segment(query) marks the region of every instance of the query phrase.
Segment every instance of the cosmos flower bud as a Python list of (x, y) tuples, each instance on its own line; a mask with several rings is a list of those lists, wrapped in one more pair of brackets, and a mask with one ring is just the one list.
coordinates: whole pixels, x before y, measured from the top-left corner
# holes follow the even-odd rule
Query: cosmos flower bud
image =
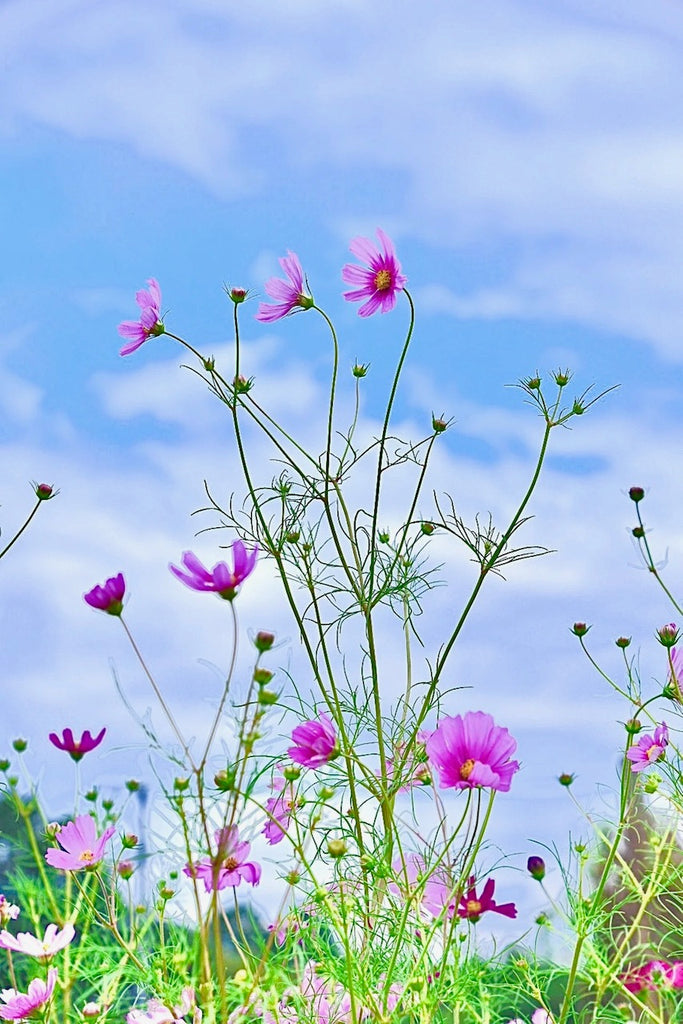
[(345, 855), (348, 849), (347, 843), (342, 839), (330, 839), (327, 843), (328, 854), (334, 858), (339, 858)]
[(542, 881), (546, 873), (546, 868), (544, 860), (540, 856), (532, 855), (527, 859), (527, 869), (532, 878), (538, 881)]
[(247, 296), (247, 290), (243, 288), (233, 287), (228, 293), (231, 300), (237, 305), (242, 303), (246, 300)]
[(578, 637), (584, 637), (591, 627), (582, 622), (576, 622), (571, 628), (571, 632)]
[(271, 649), (275, 641), (275, 637), (273, 633), (261, 630), (257, 632), (257, 633), (254, 639), (254, 644), (257, 650), (261, 653), (265, 653)]
[(557, 778), (561, 786), (567, 787), (571, 786), (575, 778), (574, 774), (567, 773), (563, 773)]
[(48, 500), (54, 496), (54, 491), (52, 485), (42, 483), (35, 486), (35, 492), (36, 496), (40, 501), (44, 501)]
[(631, 642), (631, 637), (619, 637), (615, 642), (618, 647), (622, 649), (625, 649), (630, 646)]
[(631, 500), (636, 504), (643, 500), (644, 496), (644, 490), (642, 487), (634, 486), (630, 488), (628, 493)]
[(660, 643), (667, 648), (673, 647), (677, 642), (680, 637), (680, 633), (675, 623), (669, 623), (658, 629), (656, 635)]
[(29, 742), (22, 738), (18, 738), (13, 741), (12, 745), (14, 750), (18, 753), (22, 753), (26, 751)]

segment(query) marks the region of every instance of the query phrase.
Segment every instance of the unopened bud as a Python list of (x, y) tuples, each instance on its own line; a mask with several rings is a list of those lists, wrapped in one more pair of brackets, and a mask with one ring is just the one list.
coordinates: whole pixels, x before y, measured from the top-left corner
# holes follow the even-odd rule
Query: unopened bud
[(677, 642), (680, 637), (680, 632), (674, 623), (669, 623), (657, 630), (656, 636), (661, 644), (667, 648), (673, 647)]
[(287, 765), (283, 770), (283, 774), (285, 779), (290, 782), (295, 781), (299, 778), (301, 773), (300, 768), (295, 765)]
[(223, 792), (228, 792), (234, 789), (236, 776), (234, 767), (232, 769), (219, 771), (214, 777), (214, 783), (219, 790)]
[(127, 790), (131, 793), (136, 793), (140, 788), (140, 782), (134, 779), (126, 780), (125, 786)]
[(345, 855), (348, 849), (347, 843), (342, 839), (330, 839), (327, 843), (327, 849), (329, 854), (334, 858), (339, 858)]
[(645, 531), (643, 527), (639, 525), (631, 530), (632, 534), (636, 539), (642, 539), (645, 535)]
[(434, 532), (435, 528), (435, 524), (431, 522), (423, 521), (420, 526), (422, 533), (427, 536), (431, 536)]
[(369, 364), (357, 364), (353, 366), (352, 371), (353, 376), (357, 378), (364, 378), (367, 373), (369, 368)]
[(186, 791), (189, 787), (190, 783), (190, 777), (176, 777), (174, 781), (174, 789), (177, 791), (182, 792)]
[(96, 788), (92, 788), (84, 794), (84, 799), (90, 802), (95, 802), (98, 796), (98, 792)]
[(631, 642), (631, 637), (619, 637), (615, 642), (618, 647), (622, 649), (625, 649), (630, 646)]
[(442, 417), (437, 417), (432, 413), (432, 428), (436, 434), (442, 433), (446, 430), (448, 426), (448, 422)]
[(100, 1006), (94, 1002), (88, 1002), (83, 1007), (81, 1011), (82, 1015), (85, 1019), (94, 1019), (100, 1016), (102, 1011)]
[(138, 845), (139, 839), (137, 835), (131, 833), (127, 833), (122, 836), (122, 844), (125, 849), (132, 849)]
[(559, 783), (563, 786), (567, 787), (571, 786), (575, 778), (575, 774), (566, 773), (562, 773), (558, 778)]
[(301, 875), (299, 871), (293, 868), (285, 877), (285, 879), (289, 885), (293, 886), (297, 885), (300, 880)]
[(259, 667), (254, 670), (253, 677), (254, 682), (260, 685), (266, 685), (273, 677), (275, 673), (265, 668)]
[(22, 753), (26, 751), (29, 742), (22, 738), (18, 738), (13, 741), (12, 745), (14, 750), (18, 753)]
[(322, 786), (319, 792), (319, 796), (321, 800), (325, 801), (329, 800), (334, 796), (335, 790), (327, 786)]
[(259, 690), (258, 699), (258, 703), (263, 706), (270, 706), (274, 705), (278, 702), (280, 694), (272, 690), (263, 688)]
[(634, 486), (629, 489), (628, 493), (631, 500), (635, 502), (636, 504), (643, 500), (644, 496), (644, 490), (642, 487)]
[(529, 873), (535, 880), (540, 881), (544, 879), (546, 872), (546, 868), (544, 860), (540, 856), (532, 855), (527, 859), (527, 869)]
[(11, 763), (8, 759), (4, 758), (0, 760), (0, 771), (4, 773), (9, 769)]
[(262, 653), (269, 651), (272, 647), (275, 641), (275, 637), (273, 633), (265, 631), (258, 631), (254, 639), (254, 644), (258, 651)]
[(569, 370), (563, 371), (559, 370), (553, 374), (555, 382), (558, 387), (564, 387), (568, 384), (571, 379), (571, 374)]
[(135, 867), (132, 861), (120, 861), (117, 866), (117, 872), (122, 879), (127, 880), (134, 874)]
[(584, 637), (591, 627), (582, 622), (575, 622), (571, 628), (571, 632), (578, 637)]
[(243, 288), (233, 287), (228, 293), (231, 300), (237, 305), (243, 303), (247, 297), (247, 290)]
[(111, 799), (102, 799), (102, 805), (103, 809), (107, 812), (111, 811), (114, 805), (114, 801)]
[(54, 496), (53, 486), (43, 483), (35, 485), (35, 492), (36, 496), (40, 501), (44, 501), (48, 500)]

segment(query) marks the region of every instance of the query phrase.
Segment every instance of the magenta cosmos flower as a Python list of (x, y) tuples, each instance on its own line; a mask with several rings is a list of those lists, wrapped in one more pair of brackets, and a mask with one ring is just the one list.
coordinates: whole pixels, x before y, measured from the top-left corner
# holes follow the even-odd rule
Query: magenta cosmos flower
[(158, 336), (164, 333), (165, 329), (161, 317), (161, 293), (159, 285), (155, 278), (147, 280), (148, 290), (143, 289), (136, 292), (136, 301), (141, 310), (140, 319), (136, 321), (125, 321), (118, 325), (118, 332), (120, 336), (129, 339), (120, 351), (120, 356), (125, 356), (133, 352), (152, 336)]
[(89, 730), (85, 730), (82, 734), (80, 739), (76, 740), (71, 729), (66, 727), (63, 731), (63, 738), (60, 739), (59, 735), (55, 733), (50, 733), (48, 738), (53, 745), (59, 749), (69, 753), (70, 756), (76, 763), (87, 753), (99, 746), (105, 735), (107, 727), (103, 727), (96, 737), (92, 736)]
[(206, 891), (221, 890), (230, 886), (236, 887), (244, 880), (252, 885), (258, 885), (261, 877), (261, 868), (258, 863), (246, 861), (250, 851), (250, 842), (240, 842), (238, 828), (235, 824), (215, 831), (217, 850), (215, 857), (201, 861), (195, 864), (187, 864), (183, 870), (185, 874), (192, 878), (199, 878), (203, 881)]
[(26, 932), (14, 936), (6, 930), (0, 931), (0, 948), (22, 953), (43, 960), (48, 960), (71, 943), (75, 934), (73, 923), (67, 922), (61, 932), (56, 924), (51, 924), (47, 926), (43, 939)]
[(652, 763), (663, 758), (669, 741), (668, 727), (663, 721), (655, 730), (654, 735), (647, 734), (642, 736), (638, 741), (627, 750), (626, 756), (632, 763), (631, 771), (636, 772), (642, 771)]
[(184, 569), (179, 568), (173, 564), (169, 565), (170, 571), (182, 582), (191, 589), (204, 592), (214, 592), (223, 598), (232, 601), (236, 595), (237, 587), (252, 573), (256, 563), (258, 552), (257, 546), (249, 552), (241, 540), (236, 540), (231, 546), (233, 566), (231, 570), (225, 561), (217, 563), (211, 571), (207, 570), (194, 553), (188, 551), (184, 552), (181, 559)]
[(48, 863), (52, 867), (67, 871), (93, 868), (102, 860), (107, 842), (115, 832), (114, 826), (109, 826), (102, 835), (98, 838), (94, 819), (88, 814), (79, 816), (59, 829), (55, 837), (62, 850), (53, 847), (48, 849), (45, 856)]
[(485, 787), (505, 792), (509, 791), (513, 774), (520, 769), (519, 762), (510, 760), (510, 756), (516, 749), (516, 742), (507, 729), (495, 726), (492, 715), (480, 711), (443, 719), (425, 743), (429, 761), (439, 773), (441, 788), (464, 788)]
[(6, 989), (0, 992), (0, 998), (6, 1004), (0, 1007), (0, 1019), (7, 1020), (24, 1020), (45, 1005), (50, 999), (53, 993), (58, 973), (56, 968), (50, 968), (48, 972), (47, 981), (37, 978), (32, 980), (28, 987), (27, 994), (21, 993), (13, 989)]
[(14, 920), (20, 915), (20, 908), (16, 905), (10, 903), (7, 899), (4, 894), (0, 893), (0, 925), (4, 926), (10, 920)]
[(318, 720), (308, 721), (296, 727), (292, 732), (292, 739), (295, 745), (288, 748), (288, 755), (295, 762), (305, 767), (317, 768), (327, 763), (339, 754), (339, 749), (336, 734), (333, 723), (328, 716), (321, 714)]
[(381, 229), (377, 227), (377, 232), (382, 248), (378, 250), (369, 239), (361, 237), (354, 238), (350, 243), (349, 250), (360, 260), (368, 264), (368, 269), (347, 263), (342, 270), (342, 278), (345, 283), (360, 286), (344, 294), (345, 300), (354, 302), (367, 299), (358, 311), (360, 316), (367, 317), (379, 310), (384, 313), (393, 309), (396, 301), (396, 293), (402, 290), (407, 282), (407, 278), (401, 272), (401, 267), (396, 255), (393, 243)]
[(470, 877), (468, 890), (460, 899), (457, 912), (459, 917), (464, 918), (476, 923), (482, 914), (489, 910), (510, 918), (514, 918), (518, 915), (514, 903), (498, 904), (492, 899), (495, 888), (495, 882), (492, 878), (487, 880), (480, 896), (476, 895), (475, 878)]
[(97, 585), (84, 595), (84, 601), (92, 607), (106, 612), (112, 615), (120, 616), (122, 611), (122, 602), (125, 592), (125, 583), (123, 574), (119, 573), (114, 577), (109, 578), (103, 586)]
[(623, 984), (630, 992), (637, 993), (644, 989), (654, 990), (661, 988), (683, 988), (683, 961), (675, 961), (669, 962), (658, 960), (654, 960), (649, 962), (622, 978)]
[(265, 285), (265, 290), (270, 297), (277, 300), (276, 304), (260, 303), (255, 319), (267, 323), (276, 321), (294, 312), (298, 309), (310, 309), (314, 304), (313, 298), (304, 292), (304, 277), (302, 268), (297, 255), (289, 250), (287, 256), (278, 260), (289, 281), (278, 278), (270, 278)]

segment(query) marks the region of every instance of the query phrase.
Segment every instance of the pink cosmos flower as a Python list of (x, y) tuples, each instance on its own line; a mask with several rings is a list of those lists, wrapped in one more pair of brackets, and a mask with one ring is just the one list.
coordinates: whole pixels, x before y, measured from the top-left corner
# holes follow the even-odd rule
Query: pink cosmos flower
[(4, 929), (0, 934), (0, 948), (22, 953), (43, 960), (48, 960), (65, 947), (73, 940), (75, 933), (74, 925), (67, 922), (62, 930), (58, 931), (57, 924), (48, 924), (43, 940), (29, 933), (18, 933), (15, 937)]
[(306, 767), (317, 768), (327, 763), (338, 755), (339, 751), (335, 729), (331, 719), (322, 713), (317, 721), (308, 721), (294, 728), (292, 732), (292, 739), (295, 745), (288, 748), (288, 755), (293, 761)]
[(147, 281), (149, 290), (142, 289), (136, 293), (136, 301), (141, 310), (140, 321), (124, 321), (118, 327), (118, 334), (130, 340), (120, 349), (120, 355), (125, 356), (133, 352), (152, 336), (158, 336), (164, 333), (165, 329), (161, 317), (161, 294), (158, 282), (152, 278)]
[(464, 788), (485, 787), (505, 792), (509, 791), (513, 774), (520, 769), (519, 762), (508, 759), (517, 748), (516, 742), (507, 729), (495, 725), (492, 715), (479, 711), (442, 719), (437, 728), (426, 741), (426, 749), (429, 760), (439, 773), (441, 788)]
[(289, 827), (291, 817), (300, 802), (295, 793), (293, 784), (280, 777), (273, 779), (272, 789), (278, 794), (267, 799), (265, 806), (267, 812), (271, 815), (262, 831), (269, 845), (275, 845), (283, 839)]
[(13, 989), (6, 989), (0, 992), (0, 997), (6, 1005), (0, 1007), (0, 1019), (7, 1020), (23, 1020), (45, 1005), (50, 999), (53, 993), (58, 973), (56, 968), (50, 968), (48, 972), (47, 981), (37, 978), (33, 979), (30, 983), (26, 995)]
[(494, 879), (488, 879), (480, 896), (476, 896), (475, 877), (470, 877), (468, 890), (460, 899), (457, 913), (459, 917), (470, 920), (475, 924), (483, 912), (492, 911), (510, 918), (515, 918), (518, 914), (514, 903), (499, 905), (492, 899), (495, 888), (495, 883)]
[(281, 258), (279, 262), (289, 281), (271, 277), (265, 284), (265, 289), (269, 296), (277, 300), (276, 305), (260, 302), (258, 311), (255, 317), (258, 321), (268, 323), (276, 321), (294, 312), (298, 309), (310, 309), (314, 304), (313, 298), (304, 292), (304, 275), (298, 257), (295, 253), (288, 251), (287, 257)]
[(660, 960), (652, 960), (622, 978), (623, 984), (630, 992), (637, 993), (644, 989), (654, 990), (660, 988), (683, 988), (683, 961), (676, 961), (668, 962)]
[(4, 895), (0, 893), (0, 925), (4, 926), (10, 920), (14, 920), (19, 916), (20, 908), (16, 905), (10, 903)]
[(53, 745), (59, 749), (68, 752), (72, 759), (77, 762), (87, 753), (96, 748), (102, 741), (106, 732), (106, 727), (103, 727), (97, 736), (93, 737), (88, 729), (81, 736), (80, 740), (76, 740), (71, 729), (66, 727), (63, 731), (63, 736), (62, 740), (57, 733), (50, 733), (48, 738)]
[(84, 600), (92, 607), (106, 612), (111, 615), (120, 616), (122, 611), (122, 603), (125, 592), (125, 583), (123, 574), (119, 573), (114, 577), (109, 578), (102, 586), (97, 585), (84, 595)]
[(182, 871), (191, 878), (201, 878), (207, 892), (223, 889), (230, 886), (237, 887), (243, 879), (251, 885), (258, 885), (261, 877), (261, 868), (259, 864), (246, 861), (250, 851), (250, 843), (239, 841), (238, 826), (232, 825), (215, 831), (217, 850), (215, 857), (204, 860), (194, 864), (187, 864)]
[(109, 826), (101, 836), (97, 836), (95, 821), (89, 814), (79, 816), (59, 829), (56, 838), (62, 850), (52, 847), (48, 849), (45, 856), (51, 867), (69, 871), (93, 868), (103, 859), (106, 845), (115, 831), (114, 826)]
[(368, 300), (357, 310), (360, 316), (367, 317), (375, 313), (378, 309), (385, 313), (393, 309), (396, 301), (396, 293), (402, 290), (407, 282), (407, 278), (401, 272), (401, 267), (396, 255), (393, 243), (381, 229), (377, 227), (377, 232), (382, 248), (380, 252), (369, 239), (361, 237), (354, 238), (350, 243), (349, 249), (359, 260), (368, 264), (369, 269), (346, 263), (342, 270), (342, 278), (345, 283), (361, 286), (344, 294), (344, 298), (348, 301)]
[(655, 728), (654, 736), (646, 734), (641, 737), (636, 744), (632, 745), (626, 752), (626, 756), (632, 763), (631, 772), (638, 772), (642, 771), (655, 761), (662, 759), (665, 755), (665, 749), (669, 741), (668, 726), (663, 722)]
[(169, 565), (170, 571), (188, 587), (197, 591), (218, 593), (222, 598), (232, 601), (236, 595), (237, 588), (254, 570), (258, 553), (257, 546), (249, 552), (241, 540), (235, 540), (231, 546), (233, 565), (231, 570), (225, 562), (218, 562), (210, 573), (191, 551), (184, 552), (181, 559), (184, 569), (180, 569), (173, 564)]

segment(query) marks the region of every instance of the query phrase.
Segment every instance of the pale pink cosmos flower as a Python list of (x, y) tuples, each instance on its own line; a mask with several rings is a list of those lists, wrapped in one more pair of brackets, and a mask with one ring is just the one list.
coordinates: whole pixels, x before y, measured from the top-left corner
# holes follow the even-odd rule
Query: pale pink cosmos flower
[(0, 948), (22, 953), (45, 961), (51, 958), (71, 943), (75, 934), (73, 923), (67, 922), (60, 932), (56, 924), (47, 925), (43, 940), (27, 932), (19, 933), (15, 936), (4, 929), (0, 934)]
[(231, 602), (236, 595), (238, 586), (253, 572), (257, 560), (258, 550), (256, 546), (249, 552), (241, 540), (235, 540), (231, 546), (233, 569), (229, 568), (226, 562), (218, 562), (210, 572), (191, 551), (184, 552), (181, 559), (184, 569), (179, 568), (173, 564), (169, 565), (170, 571), (182, 582), (191, 589), (202, 592), (212, 592)]
[(16, 905), (10, 903), (4, 895), (0, 893), (0, 926), (3, 926), (11, 920), (15, 920), (20, 914), (20, 908)]
[(339, 749), (335, 729), (331, 720), (326, 714), (321, 714), (318, 720), (308, 721), (294, 728), (292, 732), (292, 738), (294, 745), (288, 748), (288, 755), (294, 762), (306, 767), (317, 768), (327, 763), (339, 754)]
[(345, 283), (361, 286), (344, 294), (344, 298), (348, 301), (368, 300), (357, 310), (360, 316), (367, 317), (379, 310), (384, 313), (394, 309), (397, 292), (402, 291), (408, 279), (402, 274), (392, 241), (381, 229), (377, 227), (377, 232), (381, 245), (381, 251), (369, 240), (359, 236), (350, 242), (349, 249), (359, 260), (368, 264), (368, 269), (347, 263), (342, 270), (342, 278)]
[[(549, 1013), (544, 1008), (539, 1008), (533, 1012), (531, 1019), (531, 1024), (554, 1024), (553, 1019)], [(516, 1018), (509, 1021), (508, 1024), (526, 1024), (521, 1018)]]
[(136, 321), (123, 321), (118, 328), (118, 333), (129, 341), (120, 349), (120, 355), (125, 356), (136, 350), (151, 337), (163, 334), (165, 330), (161, 317), (161, 294), (159, 285), (155, 278), (147, 280), (149, 290), (141, 289), (136, 294), (136, 301), (141, 311), (140, 319)]
[(632, 762), (631, 770), (636, 773), (642, 771), (652, 763), (663, 758), (669, 741), (669, 736), (667, 724), (663, 722), (654, 730), (654, 735), (646, 734), (639, 738), (638, 742), (631, 746), (626, 753), (626, 758)]
[(27, 1018), (46, 1004), (52, 996), (58, 975), (56, 968), (49, 968), (46, 982), (38, 978), (33, 979), (30, 983), (26, 994), (18, 992), (14, 989), (6, 989), (0, 992), (0, 998), (6, 1004), (0, 1007), (0, 1019), (7, 1020), (23, 1020)]
[(194, 989), (186, 986), (182, 991), (180, 1004), (170, 1009), (159, 1000), (153, 999), (149, 1001), (146, 1012), (133, 1010), (128, 1013), (126, 1019), (127, 1024), (185, 1024), (185, 1015), (193, 1011), (196, 1007), (196, 1002)]
[(250, 885), (258, 885), (261, 877), (261, 867), (258, 863), (247, 861), (251, 843), (239, 840), (239, 833), (236, 824), (215, 831), (217, 851), (214, 857), (192, 864), (187, 864), (183, 870), (188, 877), (201, 879), (207, 892), (240, 885), (243, 878)]
[(57, 733), (50, 733), (48, 738), (53, 745), (59, 749), (69, 753), (70, 756), (76, 763), (87, 753), (96, 748), (102, 741), (106, 732), (106, 727), (103, 727), (96, 737), (93, 737), (89, 730), (84, 731), (79, 740), (75, 739), (73, 732), (70, 727), (63, 730), (63, 739)]
[(122, 611), (122, 603), (125, 592), (125, 581), (122, 573), (118, 573), (115, 577), (108, 578), (103, 586), (97, 585), (84, 595), (84, 600), (92, 607), (106, 612), (111, 615), (120, 616)]
[(518, 745), (507, 729), (495, 725), (492, 715), (479, 711), (442, 719), (436, 729), (426, 741), (428, 759), (439, 774), (441, 788), (464, 788), (485, 787), (505, 792), (509, 791), (512, 777), (519, 769), (519, 763), (509, 759)]
[(276, 321), (300, 309), (310, 309), (314, 304), (313, 298), (304, 292), (304, 277), (302, 268), (297, 255), (289, 250), (287, 256), (278, 260), (289, 281), (278, 278), (270, 278), (265, 285), (265, 289), (268, 295), (276, 300), (276, 304), (260, 303), (255, 318), (262, 322), (268, 323)]
[(99, 838), (94, 820), (89, 814), (79, 816), (59, 829), (56, 838), (62, 850), (52, 847), (48, 849), (45, 856), (49, 865), (55, 868), (68, 871), (94, 868), (103, 859), (106, 845), (115, 831), (114, 826), (109, 826)]

